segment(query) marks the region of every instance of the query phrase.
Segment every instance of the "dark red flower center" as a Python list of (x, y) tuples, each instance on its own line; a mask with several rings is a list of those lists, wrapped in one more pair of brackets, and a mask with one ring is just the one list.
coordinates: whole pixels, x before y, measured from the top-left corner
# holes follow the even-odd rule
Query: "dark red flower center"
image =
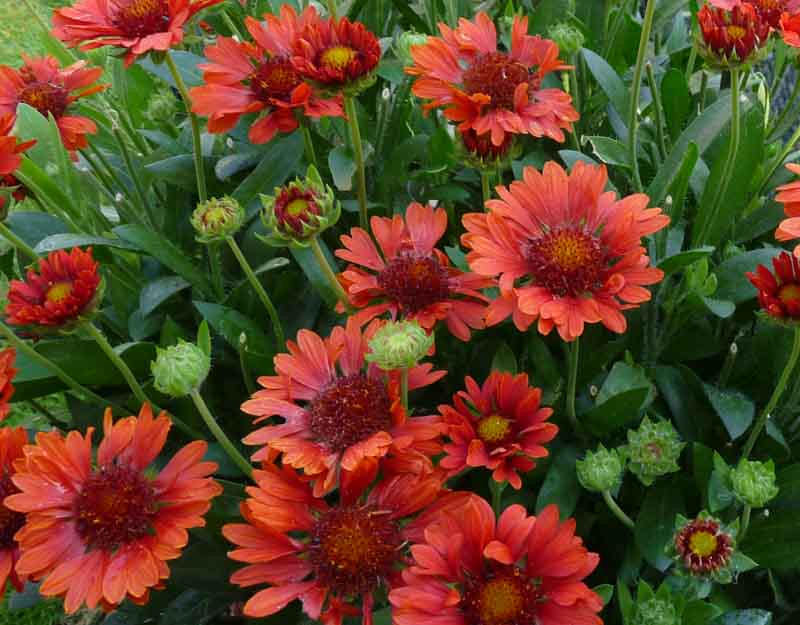
[(278, 226), (289, 234), (303, 235), (303, 224), (311, 224), (315, 216), (319, 216), (321, 211), (315, 200), (317, 195), (309, 189), (304, 191), (296, 186), (290, 186), (282, 189), (275, 201), (274, 208), (275, 216)]
[(708, 574), (725, 567), (729, 562), (733, 549), (732, 539), (730, 535), (720, 529), (719, 523), (711, 519), (697, 519), (687, 524), (675, 537), (676, 550), (689, 570), (697, 574)]
[(253, 92), (258, 99), (264, 102), (268, 102), (273, 99), (284, 101), (288, 101), (292, 92), (302, 81), (288, 57), (272, 57), (263, 62), (252, 75), (250, 84)]
[(326, 48), (319, 53), (319, 65), (323, 68), (330, 71), (339, 73), (344, 72), (359, 58), (359, 51), (348, 45), (338, 44)]
[(608, 261), (598, 238), (584, 231), (566, 228), (557, 228), (547, 232), (539, 237), (528, 241), (523, 247), (523, 253), (528, 261), (535, 284), (546, 288), (555, 294), (562, 296), (578, 296), (588, 292), (593, 292), (602, 287), (604, 270)]
[(466, 624), (471, 625), (538, 625), (537, 608), (542, 599), (542, 595), (535, 580), (528, 577), (525, 572), (514, 566), (501, 566), (481, 579), (467, 581), (462, 603)]
[(372, 591), (391, 574), (398, 557), (398, 552), (403, 542), (396, 522), (391, 519), (387, 513), (366, 507), (342, 507), (329, 510), (317, 522), (312, 532), (310, 547), (310, 560), (315, 572), (315, 579), (322, 585), (341, 595), (354, 595)]
[(492, 449), (499, 447), (505, 446), (514, 439), (515, 435), (514, 421), (498, 414), (491, 414), (480, 419), (476, 426), (476, 432), (479, 438), (488, 446)]
[(112, 22), (126, 37), (137, 38), (168, 31), (170, 20), (168, 0), (132, 0), (127, 3), (120, 3), (116, 12), (112, 18)]
[(59, 119), (65, 112), (69, 103), (68, 96), (68, 90), (62, 86), (46, 82), (33, 81), (27, 84), (22, 91), (19, 96), (20, 101), (25, 103), (34, 108), (46, 117), (51, 113), (55, 119)]
[(527, 83), (529, 90), (536, 88), (535, 77), (531, 75), (525, 65), (510, 58), (508, 54), (501, 52), (493, 52), (479, 55), (463, 75), (463, 85), (466, 92), (471, 95), (481, 93), (491, 97), (490, 107), (495, 108), (514, 109), (514, 94), (519, 84)]
[(391, 401), (385, 384), (382, 380), (370, 378), (361, 373), (336, 379), (312, 401), (308, 408), (310, 419), (310, 429), (314, 439), (332, 452), (343, 452), (349, 447), (381, 431), (388, 431), (391, 427)]
[(90, 547), (108, 551), (113, 551), (122, 546), (143, 538), (152, 531), (152, 523), (158, 509), (156, 496), (151, 483), (141, 472), (130, 467), (113, 464), (100, 467), (89, 476), (75, 502), (76, 531)]
[(398, 303), (403, 310), (410, 313), (417, 312), (428, 306), (448, 299), (451, 293), (448, 271), (443, 267), (435, 255), (421, 255), (412, 251), (400, 252), (377, 276), (378, 284), (388, 297)]
[(15, 546), (14, 536), (19, 529), (25, 524), (25, 515), (12, 510), (4, 506), (2, 502), (6, 497), (19, 492), (11, 480), (10, 474), (4, 473), (0, 479), (0, 549), (6, 549)]

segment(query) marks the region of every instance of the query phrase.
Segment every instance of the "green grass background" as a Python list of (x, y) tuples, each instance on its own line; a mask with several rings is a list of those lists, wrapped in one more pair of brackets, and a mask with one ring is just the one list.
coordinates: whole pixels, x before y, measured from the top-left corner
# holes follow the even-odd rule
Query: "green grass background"
[[(43, 52), (40, 41), (41, 29), (37, 21), (32, 18), (29, 8), (23, 0), (0, 0), (0, 63), (15, 66), (19, 64), (20, 53), (35, 54)], [(49, 16), (52, 8), (66, 4), (66, 0), (27, 0), (37, 13), (49, 23)]]

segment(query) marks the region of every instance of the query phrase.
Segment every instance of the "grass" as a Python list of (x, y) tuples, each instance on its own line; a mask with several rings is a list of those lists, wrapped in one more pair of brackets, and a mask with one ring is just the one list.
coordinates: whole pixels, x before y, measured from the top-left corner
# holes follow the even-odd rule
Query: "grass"
[[(27, 6), (22, 0), (0, 0), (0, 64), (18, 65), (21, 52), (32, 55), (43, 53), (40, 39), (41, 31), (38, 25), (33, 19)], [(61, 6), (68, 3), (64, 0), (30, 0), (31, 5), (37, 8), (39, 15), (49, 22), (49, 16), (53, 7)]]

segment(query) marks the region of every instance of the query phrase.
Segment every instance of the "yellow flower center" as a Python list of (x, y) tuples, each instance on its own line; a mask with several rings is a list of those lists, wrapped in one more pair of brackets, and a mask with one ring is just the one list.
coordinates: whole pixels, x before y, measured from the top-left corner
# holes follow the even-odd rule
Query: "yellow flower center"
[(161, 9), (162, 0), (134, 0), (126, 7), (125, 12), (126, 16), (130, 18), (142, 18), (147, 17)]
[(513, 578), (504, 577), (489, 581), (484, 585), (480, 593), (479, 613), (482, 625), (490, 625), (512, 623), (524, 607), (525, 597), (517, 580)]
[(350, 63), (354, 61), (358, 54), (356, 50), (348, 46), (342, 45), (336, 45), (328, 48), (322, 52), (320, 59), (322, 65), (338, 70), (346, 68)]
[(46, 300), (51, 302), (58, 303), (65, 299), (72, 293), (73, 284), (70, 280), (53, 284), (47, 291), (45, 295)]
[(288, 214), (294, 217), (303, 214), (307, 212), (309, 207), (308, 201), (302, 198), (298, 198), (290, 202), (287, 206), (286, 210)]
[(800, 284), (791, 283), (781, 287), (778, 293), (778, 297), (783, 303), (800, 302)]
[(478, 435), (483, 441), (491, 443), (498, 443), (504, 440), (511, 432), (511, 420), (496, 414), (494, 414), (480, 420), (477, 426), (477, 431)]
[(689, 541), (690, 550), (695, 554), (701, 557), (706, 557), (711, 555), (716, 551), (718, 544), (716, 536), (709, 532), (705, 531), (698, 531), (693, 534)]
[(732, 40), (737, 41), (743, 38), (747, 34), (747, 30), (744, 27), (736, 25), (727, 25), (727, 31), (728, 35)]

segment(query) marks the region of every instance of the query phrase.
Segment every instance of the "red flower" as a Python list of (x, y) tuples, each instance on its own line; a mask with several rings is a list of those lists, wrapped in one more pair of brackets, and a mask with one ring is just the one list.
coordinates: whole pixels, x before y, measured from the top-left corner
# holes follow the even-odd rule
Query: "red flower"
[(534, 459), (547, 456), (549, 452), (542, 446), (553, 439), (559, 430), (556, 425), (546, 422), (552, 413), (552, 409), (540, 406), (541, 389), (528, 387), (528, 374), (513, 375), (505, 372), (493, 371), (481, 387), (470, 376), (465, 379), (466, 391), (460, 391), (453, 396), (453, 406), (443, 405), (438, 408), (447, 427), (447, 435), (453, 442), (444, 446), (445, 456), (440, 463), (441, 467), (457, 473), (469, 467), (485, 467), (493, 471), (493, 479), (497, 482), (509, 482), (513, 488), (520, 489), (522, 484), (518, 471), (529, 472), (535, 467)]
[(765, 312), (774, 318), (795, 321), (800, 321), (800, 260), (787, 252), (783, 252), (773, 259), (774, 275), (765, 265), (757, 265), (756, 272), (746, 274), (751, 283), (758, 289), (758, 296), (760, 305)]
[(164, 52), (182, 42), (186, 22), (203, 9), (218, 4), (223, 0), (113, 0), (78, 0), (74, 5), (58, 9), (53, 14), (53, 35), (71, 47), (78, 46), (84, 51), (104, 46), (114, 46), (126, 49), (125, 63), (128, 67), (138, 57), (153, 51)]
[(23, 65), (18, 70), (0, 64), (0, 114), (15, 114), (20, 103), (24, 103), (34, 108), (46, 117), (52, 115), (59, 129), (61, 139), (66, 149), (70, 151), (86, 148), (89, 144), (86, 135), (97, 133), (96, 124), (90, 118), (72, 114), (72, 104), (77, 100), (105, 89), (106, 85), (91, 85), (101, 76), (103, 69), (98, 67), (93, 68), (87, 67), (86, 61), (79, 61), (65, 68), (61, 67), (56, 59), (50, 56), (33, 58), (23, 55)]
[(59, 250), (52, 252), (44, 259), (39, 260), (38, 273), (33, 267), (28, 270), (25, 282), (15, 280), (11, 281), (7, 297), (8, 301), (5, 311), (8, 323), (15, 325), (29, 325), (59, 328), (76, 321), (83, 315), (91, 312), (96, 302), (96, 295), (100, 280), (98, 265), (93, 259), (90, 247), (85, 252), (78, 248), (74, 248), (69, 252)]
[[(776, 201), (784, 204), (784, 211), (788, 219), (783, 220), (779, 225), (775, 233), (776, 240), (783, 242), (800, 238), (800, 180), (796, 180), (777, 188)], [(786, 165), (787, 169), (796, 175), (800, 175), (800, 164), (795, 164), (791, 163)], [(796, 256), (800, 257), (800, 243), (793, 249)], [(798, 41), (798, 47), (800, 47), (800, 35)]]
[(783, 13), (779, 23), (784, 42), (789, 45), (796, 48), (800, 48), (800, 13), (794, 14)]
[(752, 4), (742, 4), (733, 7), (730, 11), (708, 5), (704, 5), (697, 14), (703, 40), (710, 56), (716, 59), (726, 61), (733, 58), (743, 62), (749, 60), (752, 54), (765, 44), (770, 34), (770, 24), (763, 19)]
[(555, 162), (547, 162), (542, 173), (531, 167), (525, 168), (522, 181), (515, 181), (508, 187), (496, 187), (501, 199), (487, 202), (488, 213), (466, 214), (462, 220), (467, 231), (462, 237), (462, 243), (471, 250), (467, 257), (472, 270), (483, 276), (499, 276), (500, 297), (490, 304), (487, 314), (487, 325), (493, 325), (512, 315), (518, 330), (525, 331), (537, 318), (539, 332), (547, 334), (555, 327), (564, 341), (573, 341), (583, 333), (585, 323), (601, 322), (612, 331), (622, 334), (627, 326), (622, 310), (634, 307), (650, 299), (650, 292), (642, 286), (659, 282), (664, 274), (651, 266), (640, 239), (665, 227), (670, 221), (658, 208), (647, 208), (648, 196), (635, 194), (618, 200), (615, 194), (604, 190), (608, 179), (605, 167), (576, 163), (570, 175)]
[[(351, 263), (339, 277), (349, 297), (349, 304), (362, 310), (353, 316), (361, 325), (388, 311), (394, 319), (399, 315), (416, 320), (427, 330), (431, 330), (442, 319), (452, 334), (465, 341), (470, 339), (470, 328), (477, 329), (484, 327), (483, 318), (487, 299), (477, 290), (491, 285), (490, 281), (471, 273), (465, 273), (451, 266), (447, 256), (435, 247), (447, 229), (447, 215), (443, 208), (434, 209), (430, 206), (413, 203), (407, 207), (405, 220), (399, 214), (391, 218), (371, 217), (371, 229), (381, 251), (376, 247), (368, 233), (360, 228), (353, 228), (349, 234), (340, 237), (344, 248), (336, 250), (335, 255)], [(345, 310), (340, 302), (338, 310)]]
[(733, 537), (723, 530), (716, 519), (706, 517), (693, 520), (689, 522), (676, 534), (674, 539), (675, 547), (679, 557), (689, 571), (697, 575), (704, 575), (711, 574), (727, 566), (732, 555), (733, 549)]
[(4, 420), (7, 416), (10, 409), (9, 400), (13, 395), (15, 390), (12, 382), (18, 371), (14, 366), (16, 355), (15, 349), (10, 347), (0, 351), (0, 421)]
[(296, 130), (299, 124), (297, 114), (315, 118), (326, 116), (344, 116), (340, 98), (324, 99), (317, 96), (292, 65), (290, 54), (299, 32), (306, 24), (319, 20), (314, 7), (307, 7), (299, 17), (290, 5), (282, 5), (280, 19), (273, 15), (265, 15), (263, 24), (249, 16), (245, 23), (255, 42), (239, 42), (229, 37), (218, 37), (216, 43), (204, 49), (206, 56), (211, 62), (200, 66), (204, 71), (205, 84), (190, 90), (193, 112), (209, 117), (208, 128), (211, 133), (227, 132), (235, 126), (243, 114), (264, 111), (268, 113), (252, 125), (249, 132), (250, 142), (258, 144), (268, 142), (280, 131), (286, 133)]
[[(263, 388), (241, 406), (242, 411), (256, 417), (255, 424), (276, 415), (286, 420), (282, 425), (267, 425), (255, 431), (244, 439), (245, 444), (265, 446), (253, 455), (253, 461), (270, 460), (275, 453), (282, 453), (282, 463), (300, 470), (315, 481), (314, 491), (317, 496), (330, 492), (336, 485), (340, 467), (342, 481), (372, 482), (383, 458), (385, 467), (414, 472), (433, 470), (429, 457), (442, 450), (439, 442), (440, 426), (434, 417), (408, 417), (401, 403), (398, 371), (384, 373), (374, 365), (364, 366), (368, 340), (380, 324), (372, 323), (363, 334), (354, 320), (349, 319), (346, 328), (335, 326), (329, 338), (324, 339), (309, 330), (299, 330), (297, 342), (287, 341), (288, 354), (279, 354), (274, 359), (277, 376), (262, 376), (258, 381)], [(432, 365), (422, 364), (409, 370), (409, 390), (427, 386), (446, 374), (442, 371), (431, 371)]]
[(752, 6), (756, 11), (762, 20), (766, 22), (772, 29), (778, 29), (782, 15), (786, 12), (793, 13), (800, 10), (800, 0), (709, 0), (710, 5), (730, 11), (735, 7), (747, 4)]
[(461, 509), (443, 513), (425, 530), (425, 542), (411, 547), (414, 564), (402, 573), (406, 586), (393, 589), (389, 594), (394, 625), (509, 625), (603, 625), (597, 614), (603, 607), (603, 601), (581, 581), (594, 570), (599, 561), (598, 555), (587, 551), (580, 538), (574, 535), (575, 521), (571, 519), (560, 524), (558, 507), (547, 506), (538, 517), (527, 517), (524, 507), (517, 505), (507, 508), (497, 522), (490, 506), (482, 499), (473, 495), (465, 499)]
[(426, 44), (410, 47), (414, 64), (405, 71), (418, 77), (411, 91), (418, 97), (429, 100), (424, 109), (444, 107), (447, 119), (458, 122), (461, 132), (473, 129), (480, 135), (491, 133), (492, 144), (499, 146), (504, 143), (507, 134), (527, 134), (537, 137), (547, 136), (562, 143), (565, 139), (563, 129), (570, 129), (579, 116), (572, 106), (570, 96), (559, 89), (542, 89), (542, 80), (551, 72), (571, 68), (558, 59), (558, 46), (549, 40), (527, 35), (528, 17), (514, 17), (509, 53), (498, 50), (496, 29), (488, 15), (480, 11), (473, 22), (460, 18), (458, 27), (454, 29), (440, 23), (441, 37), (429, 37)]
[[(12, 174), (20, 167), (22, 160), (21, 154), (35, 144), (35, 140), (20, 143), (11, 133), (15, 122), (15, 115), (11, 113), (0, 114), (0, 191), (5, 188), (14, 188), (12, 195), (16, 201), (21, 201), (25, 196), (25, 189), (19, 185), (18, 181)], [(2, 214), (6, 199), (4, 195), (0, 192), (0, 214)]]
[(280, 469), (268, 464), (263, 471), (253, 472), (257, 487), (247, 487), (249, 497), (240, 507), (246, 523), (223, 526), (223, 535), (238, 547), (229, 554), (233, 560), (250, 563), (231, 577), (231, 582), (241, 586), (270, 585), (252, 596), (244, 606), (244, 614), (254, 619), (277, 613), (296, 598), (300, 600), (307, 615), (328, 625), (341, 625), (343, 616), (357, 616), (360, 610), (353, 603), (360, 604), (363, 625), (372, 624), (373, 592), (399, 581), (398, 566), (403, 563), (403, 544), (409, 540), (408, 525), (401, 525), (402, 520), (414, 514), (435, 500), (442, 486), (434, 477), (407, 474), (385, 478), (364, 497), (362, 488), (337, 505), (329, 505), (324, 499), (313, 494), (311, 486), (288, 467)]
[(175, 454), (159, 473), (151, 466), (163, 448), (172, 423), (164, 413), (155, 418), (146, 404), (138, 415), (113, 422), (110, 410), (106, 411), (103, 424), (104, 436), (97, 450), (96, 463), (92, 463), (92, 427), (84, 436), (74, 431), (64, 436), (56, 431), (37, 433), (36, 446), (25, 446), (25, 456), (12, 480), (20, 492), (5, 499), (7, 508), (27, 514), (26, 524), (16, 535), (21, 551), (17, 572), (43, 581), (39, 591), (42, 595), (64, 597), (66, 613), (73, 613), (84, 603), (90, 608), (112, 609), (128, 598), (137, 603), (147, 602), (149, 590), (170, 576), (166, 561), (178, 558), (188, 541), (187, 529), (205, 525), (202, 516), (210, 508), (210, 500), (223, 490), (208, 476), (218, 468), (215, 463), (201, 461), (208, 448), (204, 441), (191, 442)]
[(25, 516), (6, 507), (3, 502), (7, 496), (19, 492), (12, 482), (12, 478), (15, 472), (15, 461), (23, 456), (23, 448), (28, 442), (27, 434), (23, 428), (0, 428), (0, 594), (4, 594), (8, 581), (19, 592), (23, 591), (25, 576), (20, 576), (16, 569), (16, 565), (20, 555), (19, 546), (14, 536), (25, 523)]

